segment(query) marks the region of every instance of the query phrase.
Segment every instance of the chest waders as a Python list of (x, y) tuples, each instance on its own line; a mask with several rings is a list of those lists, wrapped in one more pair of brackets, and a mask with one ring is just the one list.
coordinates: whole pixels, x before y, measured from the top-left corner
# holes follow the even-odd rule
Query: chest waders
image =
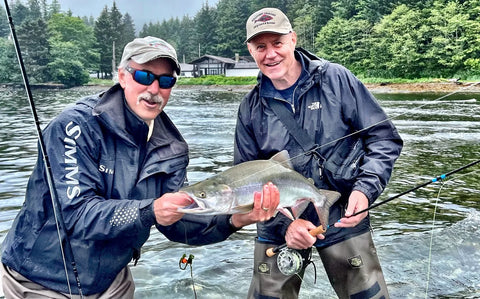
[[(339, 298), (361, 299), (368, 298), (380, 299), (381, 298), (390, 298), (370, 231), (324, 248), (317, 248), (330, 282)], [(290, 276), (282, 274), (278, 268), (276, 256), (268, 257), (264, 252), (273, 245), (256, 240), (254, 255), (254, 270), (253, 277), (248, 294), (248, 299), (271, 299), (275, 298), (288, 299), (294, 299), (298, 297), (307, 262), (304, 260), (303, 267), (299, 273)], [(311, 252), (311, 248), (299, 252), (306, 260)]]

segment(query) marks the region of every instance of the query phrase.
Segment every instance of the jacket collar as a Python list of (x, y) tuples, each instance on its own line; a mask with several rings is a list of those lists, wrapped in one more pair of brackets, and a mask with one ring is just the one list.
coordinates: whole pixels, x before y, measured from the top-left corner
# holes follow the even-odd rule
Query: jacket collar
[[(99, 96), (97, 103), (90, 104), (93, 108), (93, 115), (99, 117), (100, 121), (110, 130), (121, 137), (137, 145), (136, 140), (133, 136), (136, 134), (141, 135), (142, 142), (145, 142), (148, 134), (148, 125), (129, 109), (125, 99), (123, 90), (119, 84), (118, 83)], [(178, 141), (181, 145), (173, 150), (180, 152), (187, 150), (187, 146), (181, 134), (163, 110), (156, 118), (152, 135), (149, 142), (151, 146), (156, 147), (170, 144)], [(176, 146), (171, 145), (172, 149)]]
[(145, 143), (148, 132), (148, 125), (134, 113), (127, 105), (123, 88), (118, 84), (116, 84), (100, 95), (98, 101), (94, 106), (92, 112), (94, 116), (97, 116), (106, 127), (113, 132), (124, 139), (134, 143), (135, 144)]

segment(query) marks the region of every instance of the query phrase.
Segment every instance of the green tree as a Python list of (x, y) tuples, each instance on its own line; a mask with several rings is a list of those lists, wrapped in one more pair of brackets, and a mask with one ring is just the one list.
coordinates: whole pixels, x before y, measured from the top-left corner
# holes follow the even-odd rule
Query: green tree
[(126, 44), (122, 36), (124, 32), (124, 28), (123, 17), (121, 13), (118, 9), (116, 5), (115, 0), (111, 9), (109, 13), (110, 25), (110, 29), (109, 27), (111, 37), (112, 45), (112, 52), (113, 50), (113, 44), (115, 47), (115, 63), (112, 61), (115, 65), (110, 64), (112, 69), (116, 69), (116, 66), (120, 61), (123, 50), (124, 45)]
[(113, 40), (111, 37), (111, 21), (109, 15), (108, 7), (105, 6), (100, 15), (95, 22), (94, 33), (97, 42), (96, 49), (99, 53), (99, 73), (102, 78), (112, 77), (112, 44)]
[(216, 45), (217, 41), (216, 30), (216, 10), (213, 8), (208, 6), (208, 2), (202, 6), (201, 10), (197, 13), (194, 19), (195, 23), (196, 34), (194, 39), (198, 47), (198, 56), (215, 53)]
[(468, 45), (465, 49), (466, 58), (464, 64), (466, 69), (467, 75), (469, 74), (472, 76), (480, 76), (480, 0), (469, 0), (464, 3), (463, 7), (463, 11), (469, 15), (469, 19), (466, 21), (465, 28), (465, 35)]
[(297, 17), (293, 19), (292, 25), (297, 35), (298, 40), (297, 45), (313, 52), (315, 51), (315, 37), (316, 33), (315, 29), (317, 20), (315, 10), (315, 6), (311, 4), (306, 4), (299, 8), (296, 12)]
[(245, 28), (245, 22), (251, 13), (249, 9), (249, 0), (223, 0), (218, 3), (217, 8), (217, 21), (216, 32), (218, 40), (216, 47), (216, 54), (221, 56), (230, 57), (234, 57), (236, 53), (243, 55), (248, 55), (248, 51), (244, 43), (246, 35)]
[(10, 6), (11, 10), (12, 19), (13, 19), (15, 26), (19, 26), (27, 19), (29, 15), (29, 11), (28, 7), (18, 0), (14, 3), (15, 4)]
[(186, 15), (180, 20), (180, 27), (177, 35), (177, 39), (176, 48), (178, 57), (180, 61), (187, 63), (193, 60), (198, 57), (198, 47), (195, 41), (193, 41), (192, 36), (195, 36), (195, 25), (193, 19)]
[(48, 6), (47, 11), (47, 15), (46, 19), (48, 19), (53, 15), (61, 12), (61, 7), (58, 1), (59, 0), (52, 0), (52, 3)]
[(28, 4), (29, 10), (28, 20), (32, 20), (35, 21), (38, 19), (43, 19), (43, 15), (41, 5), (39, 1), (37, 0), (28, 0)]
[[(0, 38), (6, 37), (10, 34), (10, 30), (7, 18), (6, 17), (2, 15), (2, 17), (0, 17)], [(5, 11), (5, 9), (0, 3), (0, 9), (1, 11)]]
[(359, 0), (357, 6), (356, 10), (358, 13), (355, 17), (367, 21), (372, 24), (376, 23), (385, 15), (390, 14), (393, 10), (395, 6), (394, 1), (390, 0)]
[[(94, 46), (96, 41), (92, 28), (85, 24), (80, 18), (69, 16), (65, 14), (54, 14), (48, 22), (49, 41), (52, 49), (54, 44), (58, 46), (63, 42), (69, 42), (68, 47), (72, 53), (68, 56), (70, 57), (75, 56), (74, 60), (78, 60), (86, 71), (93, 71), (98, 69), (98, 65), (99, 55)], [(60, 58), (52, 54), (52, 58), (56, 59)], [(76, 48), (78, 50), (72, 50), (72, 48)]]
[(122, 23), (123, 31), (121, 35), (121, 49), (129, 42), (133, 40), (136, 36), (135, 27), (134, 22), (131, 16), (127, 13), (123, 16)]
[(83, 53), (79, 53), (79, 47), (70, 41), (65, 42), (63, 41), (54, 40), (52, 43), (52, 55), (55, 59), (48, 64), (48, 70), (53, 81), (62, 83), (69, 87), (82, 85), (88, 83), (89, 75), (81, 61), (77, 58)]
[(15, 82), (22, 82), (22, 78), (20, 69), (14, 46), (13, 41), (9, 40), (5, 38), (0, 38), (0, 82), (4, 83)]
[(24, 21), (16, 30), (24, 61), (29, 78), (31, 78), (33, 82), (44, 82), (49, 80), (46, 66), (48, 63), (50, 58), (49, 51), (50, 50), (47, 33), (47, 25), (41, 18), (36, 20), (32, 20)]
[(349, 19), (354, 17), (358, 12), (357, 7), (358, 9), (358, 1), (360, 0), (338, 0), (336, 1), (332, 1), (333, 16), (345, 19)]
[(426, 20), (431, 27), (431, 42), (425, 55), (427, 59), (431, 60), (428, 66), (431, 72), (440, 76), (451, 76), (460, 71), (466, 58), (467, 53), (464, 51), (468, 46), (466, 34), (467, 26), (469, 15), (462, 12), (461, 5), (456, 2), (449, 2), (445, 4), (440, 1), (436, 1), (432, 9), (430, 9), (430, 15)]
[(292, 23), (292, 25), (298, 34), (298, 28), (301, 26), (311, 26), (310, 30), (316, 35), (324, 25), (326, 25), (333, 16), (332, 9), (332, 4), (333, 0), (306, 0), (302, 1), (292, 1), (288, 6), (286, 13)]
[(316, 39), (317, 47), (320, 51), (316, 52), (319, 56), (331, 61), (339, 63), (350, 69), (355, 73), (364, 73), (364, 67), (370, 56), (369, 49), (371, 26), (367, 20), (357, 20), (353, 19), (349, 20), (337, 17), (335, 17), (322, 28)]
[(371, 71), (368, 75), (390, 77), (416, 78), (424, 75), (429, 76), (425, 71), (427, 65), (425, 56), (429, 43), (429, 28), (425, 21), (425, 15), (421, 10), (408, 8), (406, 5), (400, 5), (389, 15), (385, 17), (378, 23), (374, 27), (372, 35), (371, 52)]

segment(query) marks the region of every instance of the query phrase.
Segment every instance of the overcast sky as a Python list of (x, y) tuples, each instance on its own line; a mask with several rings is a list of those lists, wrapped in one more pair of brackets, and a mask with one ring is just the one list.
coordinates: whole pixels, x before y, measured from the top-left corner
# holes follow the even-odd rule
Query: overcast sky
[[(129, 13), (133, 20), (137, 29), (141, 29), (145, 23), (151, 22), (153, 23), (160, 22), (165, 19), (169, 19), (173, 17), (177, 17), (181, 18), (185, 15), (192, 17), (200, 10), (202, 6), (207, 0), (116, 0), (115, 2), (117, 7), (122, 14)], [(100, 0), (58, 0), (61, 6), (62, 11), (66, 11), (71, 10), (74, 16), (84, 16), (97, 18), (106, 5), (110, 10), (113, 5), (113, 0), (108, 1)], [(208, 6), (215, 7), (219, 0), (208, 0)]]

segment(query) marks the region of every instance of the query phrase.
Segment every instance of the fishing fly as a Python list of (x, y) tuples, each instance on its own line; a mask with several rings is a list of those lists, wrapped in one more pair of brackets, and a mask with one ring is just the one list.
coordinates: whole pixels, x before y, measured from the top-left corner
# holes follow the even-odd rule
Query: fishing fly
[(194, 255), (189, 253), (188, 258), (186, 253), (184, 253), (181, 257), (178, 264), (180, 269), (182, 270), (186, 270), (188, 266), (189, 268), (190, 266), (190, 274), (192, 282), (192, 287), (194, 294), (194, 298), (198, 298), (197, 297), (194, 280), (193, 275), (193, 268), (192, 264), (193, 264)]

